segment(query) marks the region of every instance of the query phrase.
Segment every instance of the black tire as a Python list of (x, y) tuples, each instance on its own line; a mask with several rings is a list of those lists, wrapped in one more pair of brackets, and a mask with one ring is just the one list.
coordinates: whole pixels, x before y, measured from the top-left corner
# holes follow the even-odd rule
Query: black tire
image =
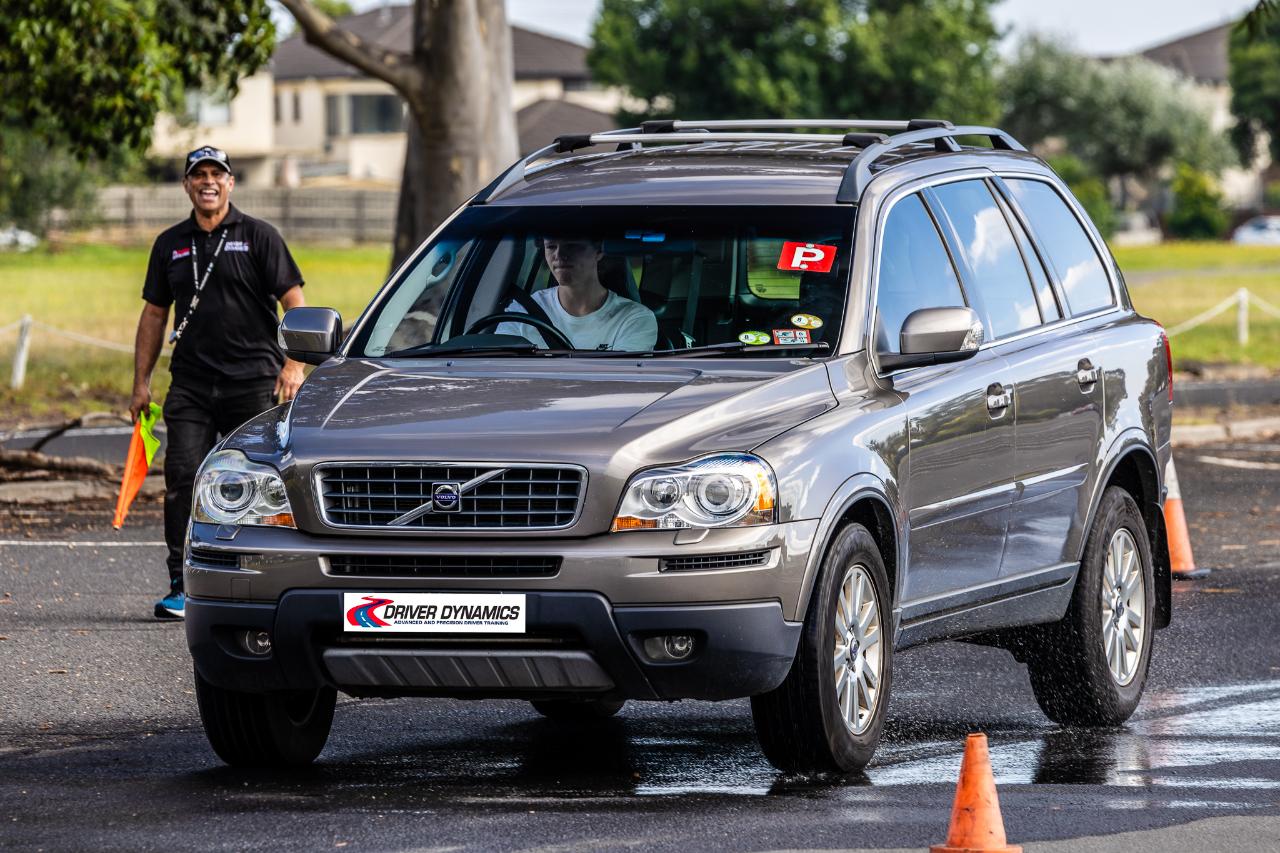
[(577, 722), (606, 719), (615, 716), (624, 706), (626, 700), (600, 699), (553, 699), (551, 700), (532, 700), (531, 705), (541, 715), (555, 721)]
[(216, 754), (229, 765), (239, 767), (295, 767), (309, 764), (320, 754), (329, 736), (336, 702), (336, 691), (327, 687), (314, 690), (253, 693), (230, 690), (212, 685), (196, 673), (195, 678), (197, 700), (206, 735)]
[[(752, 712), (762, 752), (774, 766), (786, 772), (810, 773), (825, 772), (851, 773), (860, 771), (872, 760), (884, 724), (892, 679), (891, 592), (884, 564), (876, 542), (864, 526), (852, 523), (837, 534), (824, 558), (820, 575), (809, 606), (795, 660), (786, 679), (777, 689), (751, 698)], [(836, 607), (844, 577), (857, 566), (863, 566), (875, 595), (880, 621), (880, 674), (877, 691), (865, 729), (858, 733), (846, 725), (838, 697), (832, 657), (836, 638)]]
[[(1027, 664), (1032, 688), (1040, 708), (1051, 720), (1065, 726), (1108, 726), (1122, 724), (1135, 711), (1144, 689), (1151, 657), (1155, 607), (1153, 565), (1147, 530), (1140, 511), (1131, 494), (1114, 485), (1105, 491), (1090, 531), (1070, 605), (1062, 621), (1036, 629)], [(1127, 684), (1112, 674), (1104, 644), (1103, 578), (1108, 550), (1121, 529), (1127, 531), (1139, 561), (1144, 593), (1143, 625), (1137, 658)]]

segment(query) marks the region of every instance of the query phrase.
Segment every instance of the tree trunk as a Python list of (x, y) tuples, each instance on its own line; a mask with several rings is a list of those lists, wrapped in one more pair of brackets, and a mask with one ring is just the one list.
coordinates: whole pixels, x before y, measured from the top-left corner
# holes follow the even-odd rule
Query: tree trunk
[(510, 32), (502, 0), (417, 0), (414, 13), (413, 62), (426, 70), (424, 85), (404, 93), (409, 106), (410, 122), (398, 210), (392, 264), (394, 268), (451, 213), (517, 157), (518, 148), (512, 101), (513, 62)]

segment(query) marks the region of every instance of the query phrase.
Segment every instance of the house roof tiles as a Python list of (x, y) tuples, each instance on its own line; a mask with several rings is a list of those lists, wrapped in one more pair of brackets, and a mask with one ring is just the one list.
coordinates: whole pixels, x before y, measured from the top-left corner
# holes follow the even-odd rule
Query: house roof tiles
[[(587, 48), (580, 44), (512, 25), (514, 71), (516, 79), (537, 79), (588, 80), (589, 76), (585, 60)], [(295, 33), (277, 46), (273, 59), (273, 73), (276, 80), (293, 80), (311, 78), (352, 78), (365, 76), (361, 71), (306, 43), (301, 34)], [(411, 6), (406, 5), (387, 5), (341, 19), (342, 28), (367, 41), (384, 48), (409, 53), (412, 34)]]

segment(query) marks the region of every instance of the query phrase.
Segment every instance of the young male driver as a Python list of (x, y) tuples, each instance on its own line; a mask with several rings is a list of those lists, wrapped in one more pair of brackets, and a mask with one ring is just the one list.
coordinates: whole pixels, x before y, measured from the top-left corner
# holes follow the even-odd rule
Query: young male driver
[[(558, 285), (535, 292), (532, 297), (543, 309), (552, 322), (570, 341), (576, 349), (590, 350), (651, 351), (656, 343), (658, 329), (655, 314), (639, 303), (623, 297), (604, 287), (599, 278), (598, 263), (603, 254), (599, 243), (574, 237), (546, 236), (542, 241), (545, 260)], [(503, 322), (496, 328), (497, 333), (519, 335), (542, 347), (549, 346), (535, 327), (515, 322)], [(516, 312), (525, 312), (516, 302), (505, 310)]]

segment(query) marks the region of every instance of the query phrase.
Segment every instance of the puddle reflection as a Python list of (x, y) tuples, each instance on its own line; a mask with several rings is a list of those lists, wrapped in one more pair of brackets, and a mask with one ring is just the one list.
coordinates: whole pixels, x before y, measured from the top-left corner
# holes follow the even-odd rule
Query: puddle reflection
[[(566, 728), (547, 720), (524, 718), (451, 739), (427, 738), (418, 743), (402, 725), (394, 736), (397, 748), (328, 755), (315, 768), (290, 774), (260, 774), (221, 768), (196, 774), (196, 780), (232, 802), (278, 802), (291, 808), (334, 800), (380, 812), (426, 810), (445, 801), (457, 805), (519, 802), (594, 805), (643, 798), (678, 801), (680, 795), (833, 797), (869, 804), (893, 798), (880, 790), (904, 785), (954, 784), (968, 727), (909, 718), (896, 720), (883, 741), (876, 762), (864, 775), (809, 778), (783, 776), (766, 763), (757, 746), (749, 717), (738, 707), (722, 707), (695, 717), (646, 714), (642, 706), (622, 717)], [(1136, 789), (1204, 790), (1261, 791), (1280, 789), (1280, 778), (1268, 778), (1280, 760), (1280, 682), (1231, 688), (1153, 692), (1138, 718), (1125, 727), (1110, 729), (1034, 729), (1024, 725), (990, 729), (992, 765), (1000, 785), (1078, 785)], [(1187, 807), (1202, 801), (1116, 794), (1108, 808)], [(364, 722), (362, 742), (375, 732), (389, 705)], [(1250, 804), (1204, 801), (1223, 808), (1246, 807)]]

